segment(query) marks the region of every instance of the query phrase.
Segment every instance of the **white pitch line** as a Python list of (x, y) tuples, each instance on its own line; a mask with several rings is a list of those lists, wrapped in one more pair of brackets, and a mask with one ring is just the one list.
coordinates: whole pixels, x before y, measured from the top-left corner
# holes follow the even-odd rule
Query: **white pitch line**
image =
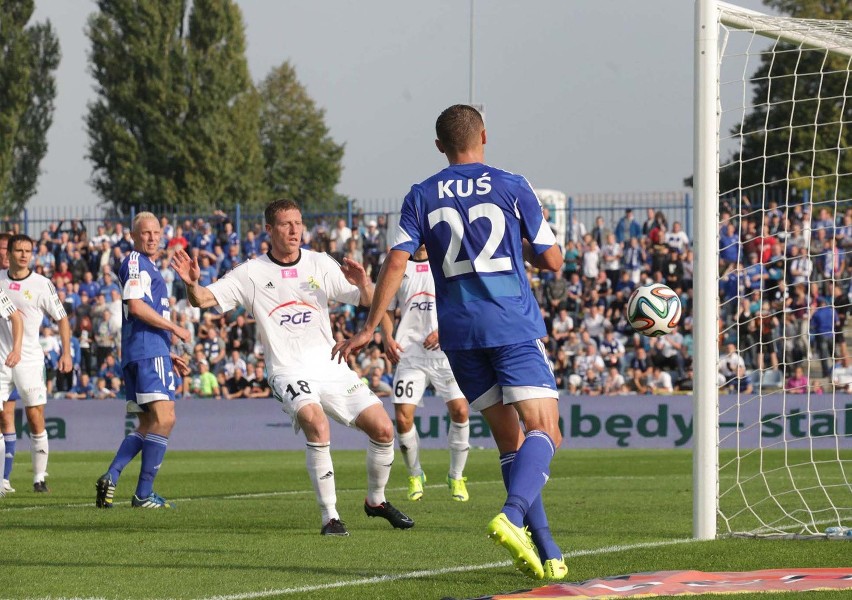
[[(201, 597), (194, 600), (252, 600), (274, 596), (295, 594), (354, 586), (358, 586), (429, 577), (453, 573), (459, 573), (512, 566), (512, 561), (503, 561), (482, 564), (461, 566), (438, 569), (414, 571), (397, 575), (390, 575), (339, 581), (323, 584), (291, 588), (269, 589), (256, 592), (248, 592), (236, 594)], [(612, 546), (596, 549), (580, 550), (564, 554), (565, 560), (574, 557), (607, 554), (638, 549), (651, 548), (687, 543), (698, 542), (694, 539), (677, 539), (672, 540)], [(108, 600), (102, 597), (92, 598), (70, 598), (49, 596), (38, 598), (28, 598), (24, 600)]]
[[(273, 492), (266, 492), (226, 495), (227, 496), (206, 496), (179, 498), (170, 498), (177, 503), (212, 500), (238, 500), (288, 496), (315, 493), (311, 488), (303, 490), (292, 490)], [(94, 508), (94, 502), (66, 504), (45, 504), (21, 506), (3, 506), (8, 501), (4, 500), (0, 502), (0, 514), (7, 512), (20, 511), (35, 511), (58, 508)], [(473, 487), (484, 485), (503, 485), (503, 480), (492, 480), (490, 481), (467, 481), (467, 487)], [(446, 489), (446, 484), (429, 484), (423, 487), (429, 489)], [(608, 479), (645, 479), (645, 477), (627, 476), (620, 477), (604, 477)], [(396, 492), (407, 491), (407, 486), (397, 488), (389, 488), (385, 491)], [(338, 489), (336, 493), (358, 492), (363, 490), (355, 489)], [(560, 481), (568, 481), (570, 477), (549, 478), (549, 482)], [(115, 506), (129, 505), (130, 501), (119, 501), (114, 503)]]

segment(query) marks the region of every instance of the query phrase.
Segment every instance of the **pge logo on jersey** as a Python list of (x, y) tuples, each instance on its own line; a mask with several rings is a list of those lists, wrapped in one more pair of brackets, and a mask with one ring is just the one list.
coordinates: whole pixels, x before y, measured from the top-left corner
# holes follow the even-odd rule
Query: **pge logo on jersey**
[(306, 326), (315, 321), (319, 316), (319, 309), (308, 303), (297, 301), (290, 301), (275, 307), (268, 315), (277, 319), (280, 326), (289, 328)]

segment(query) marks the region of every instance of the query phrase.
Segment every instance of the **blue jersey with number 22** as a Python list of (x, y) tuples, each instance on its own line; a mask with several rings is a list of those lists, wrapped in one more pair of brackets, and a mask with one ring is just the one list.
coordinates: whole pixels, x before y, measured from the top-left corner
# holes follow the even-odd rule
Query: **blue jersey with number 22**
[(435, 281), (441, 347), (447, 351), (497, 347), (545, 337), (546, 331), (539, 307), (532, 293), (526, 276), (522, 251), (522, 238), (529, 240), (538, 255), (555, 244), (555, 236), (543, 216), (540, 202), (524, 177), (479, 163), (452, 165), (414, 187), (404, 200), (397, 236), (392, 247), (413, 254), (422, 243), (426, 245)]

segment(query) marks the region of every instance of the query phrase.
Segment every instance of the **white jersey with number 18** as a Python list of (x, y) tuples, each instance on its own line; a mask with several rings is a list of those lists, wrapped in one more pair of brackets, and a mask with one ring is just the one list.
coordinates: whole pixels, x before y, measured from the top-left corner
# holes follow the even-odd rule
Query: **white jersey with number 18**
[(326, 254), (302, 249), (298, 260), (292, 263), (280, 263), (267, 254), (250, 260), (239, 265), (208, 287), (222, 310), (227, 311), (241, 305), (254, 316), (262, 345), (269, 375), (285, 373), (307, 369), (314, 370), (331, 360), (331, 350), (334, 344), (327, 303), (331, 300), (349, 304), (359, 304), (360, 290), (346, 280), (338, 263)]

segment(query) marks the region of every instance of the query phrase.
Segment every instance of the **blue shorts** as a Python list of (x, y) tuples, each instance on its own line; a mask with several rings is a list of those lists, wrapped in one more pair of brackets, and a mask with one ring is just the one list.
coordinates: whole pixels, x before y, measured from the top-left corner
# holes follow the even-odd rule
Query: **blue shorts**
[(559, 398), (555, 378), (543, 344), (538, 339), (524, 342), (491, 348), (467, 350), (444, 350), (459, 386), (473, 408), (480, 411), (500, 402), (507, 404), (534, 398)]
[(123, 373), (127, 400), (135, 403), (141, 407), (151, 402), (163, 400), (169, 400), (174, 401), (177, 382), (177, 377), (174, 372), (170, 356), (160, 356), (127, 363), (123, 367)]

